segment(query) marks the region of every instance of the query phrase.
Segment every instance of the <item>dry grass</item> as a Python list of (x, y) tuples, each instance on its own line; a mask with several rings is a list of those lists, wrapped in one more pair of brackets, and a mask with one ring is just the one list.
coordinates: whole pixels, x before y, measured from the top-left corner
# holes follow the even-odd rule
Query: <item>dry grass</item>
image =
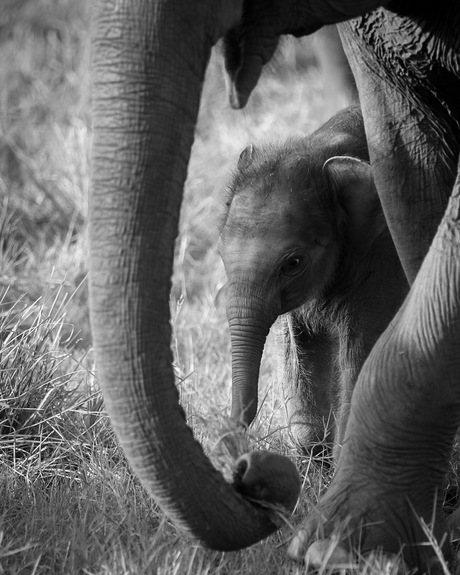
[[(287, 563), (284, 549), (291, 533), (289, 525), (264, 542), (237, 553), (212, 553), (177, 531), (145, 493), (129, 469), (107, 421), (93, 368), (86, 290), (85, 225), (87, 207), (90, 124), (88, 80), (88, 3), (83, 0), (3, 0), (0, 17), (0, 270), (0, 574), (48, 573), (121, 574), (256, 574), (305, 573), (305, 567)], [(310, 132), (325, 119), (320, 79), (314, 67), (297, 74), (291, 62), (281, 77), (268, 74), (244, 112), (233, 112), (227, 106), (217, 58), (212, 61), (209, 69), (186, 188), (177, 248), (172, 304), (175, 361), (181, 397), (190, 423), (209, 454), (222, 466), (218, 442), (230, 400), (230, 345), (223, 304), (217, 293), (226, 280), (216, 247), (216, 224), (223, 202), (225, 183), (241, 149), (252, 140), (283, 138), (299, 131)], [(250, 442), (297, 457), (290, 447), (275, 375), (273, 346), (269, 340), (262, 369), (260, 413)], [(304, 470), (304, 498), (291, 521), (297, 522), (330, 479), (310, 463), (297, 458), (298, 467)], [(381, 558), (370, 564), (366, 559), (358, 572), (393, 573), (395, 566)]]

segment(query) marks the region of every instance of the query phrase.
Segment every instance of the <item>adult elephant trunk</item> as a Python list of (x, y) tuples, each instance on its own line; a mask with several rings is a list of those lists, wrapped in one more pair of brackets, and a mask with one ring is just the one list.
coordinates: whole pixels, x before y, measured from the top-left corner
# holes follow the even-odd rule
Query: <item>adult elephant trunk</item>
[[(90, 216), (90, 278), (91, 318), (98, 369), (106, 406), (117, 435), (130, 463), (146, 488), (172, 519), (212, 548), (230, 550), (247, 546), (266, 536), (275, 528), (263, 511), (247, 502), (228, 485), (205, 457), (201, 447), (194, 439), (179, 405), (171, 364), (169, 298), (174, 248), (182, 193), (198, 109), (203, 78), (211, 46), (223, 30), (205, 28), (211, 19), (204, 2), (182, 2), (181, 8), (172, 2), (144, 2), (132, 0), (99, 0), (95, 3), (93, 23), (93, 120), (94, 130)], [(226, 21), (218, 24), (227, 30), (233, 22)], [(230, 13), (230, 9), (221, 9), (222, 14)]]
[(227, 305), (227, 313), (230, 329), (232, 352), (232, 404), (231, 417), (249, 425), (256, 415), (258, 402), (258, 384), (261, 360), (267, 336), (271, 327), (276, 319), (278, 314), (269, 298), (259, 296), (255, 293), (230, 296)]

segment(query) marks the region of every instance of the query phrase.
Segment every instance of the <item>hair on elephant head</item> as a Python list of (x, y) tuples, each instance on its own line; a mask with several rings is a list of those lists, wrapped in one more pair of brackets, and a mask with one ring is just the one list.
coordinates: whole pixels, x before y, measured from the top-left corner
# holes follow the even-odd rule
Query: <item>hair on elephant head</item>
[(279, 344), (282, 349), (282, 375), (291, 429), (299, 445), (306, 450), (323, 451), (324, 444), (340, 446), (343, 440), (354, 383), (369, 352), (400, 306), (408, 290), (408, 284), (389, 233), (372, 177), (361, 112), (356, 106), (340, 112), (312, 135), (273, 145), (249, 145), (241, 154), (231, 183), (221, 228), (219, 244), (227, 275), (227, 312), (232, 342), (233, 394), (232, 416), (249, 425), (256, 413), (259, 367), (266, 337), (275, 320), (280, 317)]

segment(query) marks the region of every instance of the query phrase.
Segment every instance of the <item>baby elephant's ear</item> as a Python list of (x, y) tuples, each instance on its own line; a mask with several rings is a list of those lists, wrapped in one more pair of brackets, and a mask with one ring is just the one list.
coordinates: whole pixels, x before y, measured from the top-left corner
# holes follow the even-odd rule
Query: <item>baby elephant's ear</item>
[(331, 186), (335, 189), (338, 198), (348, 215), (347, 226), (350, 240), (362, 249), (368, 248), (377, 236), (387, 227), (378, 195), (376, 190), (370, 165), (363, 161), (356, 158), (345, 156), (335, 156), (328, 159), (323, 166), (323, 171), (328, 179)]
[(247, 169), (253, 162), (256, 152), (255, 148), (251, 143), (242, 151), (240, 155), (238, 160), (237, 167), (239, 171), (243, 171)]

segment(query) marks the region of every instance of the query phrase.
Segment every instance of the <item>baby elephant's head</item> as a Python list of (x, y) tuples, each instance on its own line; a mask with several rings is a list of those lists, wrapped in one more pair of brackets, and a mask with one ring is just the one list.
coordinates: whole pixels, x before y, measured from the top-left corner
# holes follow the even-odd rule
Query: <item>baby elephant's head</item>
[(350, 255), (363, 256), (386, 225), (375, 188), (369, 163), (358, 157), (337, 154), (348, 150), (347, 137), (335, 136), (320, 140), (313, 135), (307, 138), (292, 140), (282, 145), (248, 146), (241, 154), (229, 188), (225, 213), (221, 223), (219, 249), (227, 274), (227, 314), (231, 330), (233, 373), (233, 416), (249, 424), (255, 415), (257, 404), (257, 384), (262, 351), (270, 328), (279, 315), (304, 305), (315, 305), (331, 287)]

